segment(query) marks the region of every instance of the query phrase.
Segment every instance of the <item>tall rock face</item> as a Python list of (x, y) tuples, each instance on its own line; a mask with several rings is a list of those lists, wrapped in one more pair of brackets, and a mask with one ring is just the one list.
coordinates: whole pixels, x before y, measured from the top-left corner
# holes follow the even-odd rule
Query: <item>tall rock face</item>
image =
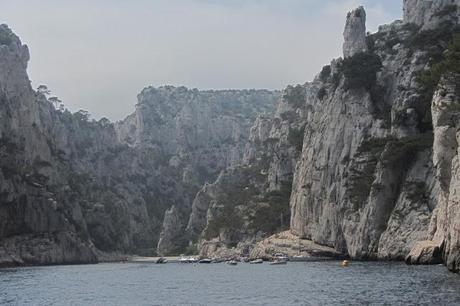
[(227, 256), (241, 252), (248, 254), (257, 241), (279, 231), (287, 229), (289, 225), (289, 199), (291, 190), (293, 171), (301, 150), (303, 139), (305, 112), (302, 107), (302, 102), (305, 98), (305, 88), (300, 85), (293, 87), (288, 87), (283, 93), (274, 116), (260, 115), (251, 129), (249, 140), (246, 146), (242, 164), (238, 166), (229, 168), (221, 173), (216, 182), (204, 186), (194, 200), (187, 228), (188, 236), (192, 243), (197, 242), (202, 256)]
[(434, 134), (433, 157), (436, 178), (439, 183), (439, 190), (436, 195), (437, 205), (432, 217), (427, 239), (418, 243), (414, 247), (406, 259), (409, 263), (420, 264), (440, 263), (443, 259), (449, 269), (459, 272), (460, 268), (460, 237), (459, 226), (460, 208), (458, 196), (459, 180), (459, 135), (458, 128), (460, 124), (460, 76), (456, 73), (443, 78), (433, 99), (432, 107)]
[[(433, 126), (431, 120), (430, 104), (433, 93), (421, 86), (418, 80), (422, 71), (441, 58), (453, 33), (454, 26), (439, 25), (440, 31), (425, 30), (406, 23), (396, 22), (390, 25), (380, 27), (378, 32), (367, 37), (368, 49), (334, 62), (327, 78), (319, 77), (306, 85), (306, 91), (310, 93), (318, 92), (319, 95), (307, 94), (304, 102), (308, 111), (302, 153), (295, 170), (291, 200), (291, 231), (297, 235), (323, 245), (330, 246), (354, 258), (363, 259), (368, 258), (402, 260), (419, 241), (427, 238), (431, 232), (433, 211), (438, 210), (440, 186), (433, 163)], [(344, 46), (353, 45), (346, 42)]]
[(358, 53), (367, 51), (368, 47), (366, 41), (366, 13), (363, 7), (359, 7), (359, 8), (348, 13), (344, 32), (344, 36), (343, 53), (345, 58), (350, 57)]
[(163, 254), (178, 253), (187, 243), (185, 232), (192, 207), (192, 200), (205, 182), (214, 182), (221, 170), (241, 164), (245, 145), (248, 140), (250, 127), (259, 114), (273, 112), (275, 103), (281, 93), (262, 90), (236, 90), (206, 91), (190, 90), (184, 87), (167, 86), (158, 88), (148, 87), (139, 94), (135, 113), (117, 124), (117, 134), (120, 141), (135, 149), (147, 149), (156, 152), (162, 159), (169, 173), (173, 173), (177, 181), (187, 188), (187, 196), (190, 200), (174, 206), (167, 212), (162, 227), (161, 237), (158, 243), (158, 253)]
[[(5, 25), (0, 25), (0, 32), (0, 134), (0, 192), (1, 196), (0, 209), (0, 266), (14, 264), (31, 263), (94, 262), (97, 258), (95, 250), (91, 243), (77, 234), (77, 224), (70, 222), (63, 210), (66, 203), (57, 203), (55, 192), (44, 183), (56, 184), (62, 180), (56, 168), (51, 166), (57, 162), (53, 151), (43, 130), (43, 123), (40, 113), (40, 105), (36, 103), (35, 94), (31, 87), (26, 71), (29, 55), (27, 46), (22, 45), (18, 37)], [(80, 206), (75, 205), (73, 212), (78, 215)]]
[[(442, 172), (450, 177), (455, 175), (454, 151), (457, 146), (453, 136), (441, 137), (445, 149), (437, 150), (438, 134), (436, 124), (438, 115), (430, 109), (436, 85), (427, 83), (428, 73), (445, 55), (448, 44), (456, 33), (454, 18), (426, 25), (399, 21), (380, 27), (378, 33), (366, 34), (364, 8), (348, 13), (345, 31), (344, 58), (331, 61), (311, 83), (286, 88), (274, 117), (260, 117), (252, 128), (242, 165), (228, 169), (220, 175), (217, 181), (204, 187), (194, 200), (187, 230), (192, 241), (197, 241), (203, 256), (230, 256), (241, 253), (247, 254), (263, 237), (283, 229), (277, 220), (283, 212), (269, 203), (284, 203), (282, 199), (289, 198), (291, 210), (290, 231), (296, 236), (336, 250), (357, 259), (403, 260), (410, 253), (419, 251), (419, 258), (444, 255), (445, 260), (452, 271), (458, 267), (457, 235), (455, 201), (441, 201), (442, 189), (453, 184), (441, 182), (438, 163), (441, 155), (446, 167)], [(270, 228), (254, 220), (269, 220), (277, 228)], [(286, 193), (284, 187), (292, 184), (292, 189)], [(271, 195), (282, 196), (273, 200), (269, 201)]]
[(184, 87), (177, 87), (168, 86), (158, 88), (148, 87), (139, 94), (135, 113), (117, 124), (117, 131), (120, 141), (134, 147), (152, 148), (162, 153), (173, 167), (181, 170), (183, 182), (199, 186), (208, 180), (213, 181), (222, 169), (239, 164), (242, 159), (243, 149), (248, 139), (250, 127), (259, 113), (273, 112), (275, 103), (280, 93), (263, 90), (236, 90), (206, 91), (190, 90)]
[[(74, 114), (56, 110), (45, 94), (32, 90), (26, 71), (29, 55), (28, 50), (6, 25), (0, 26), (0, 197), (0, 265), (80, 263), (109, 259), (117, 254), (137, 254), (154, 255), (159, 241), (169, 242), (168, 251), (174, 252), (186, 245), (182, 238), (188, 219), (193, 198), (203, 182), (214, 180), (221, 169), (242, 159), (243, 145), (248, 138), (250, 125), (259, 112), (271, 111), (280, 93), (265, 91), (231, 91), (202, 93), (181, 88), (145, 89), (141, 95), (137, 111), (122, 122), (114, 124), (105, 119), (91, 120), (88, 113), (81, 111)], [(168, 224), (178, 225), (181, 221), (184, 226), (172, 229)]]
[(460, 4), (460, 0), (404, 0), (404, 22), (409, 23), (413, 23), (419, 26), (423, 26), (425, 29), (434, 28), (444, 21), (450, 21), (458, 25), (458, 7)]

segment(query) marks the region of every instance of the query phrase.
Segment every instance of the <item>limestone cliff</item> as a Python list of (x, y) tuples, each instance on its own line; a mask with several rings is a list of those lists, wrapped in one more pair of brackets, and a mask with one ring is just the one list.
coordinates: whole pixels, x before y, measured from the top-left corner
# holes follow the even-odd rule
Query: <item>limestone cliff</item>
[(425, 29), (436, 28), (442, 21), (450, 21), (458, 24), (458, 7), (460, 4), (460, 0), (404, 0), (404, 22), (411, 23), (421, 26)]
[[(345, 40), (352, 39), (344, 44), (346, 59), (336, 61), (336, 73), (330, 73), (329, 80), (318, 78), (306, 85), (307, 92), (319, 87), (325, 88), (321, 95), (304, 101), (310, 110), (306, 127), (303, 150), (295, 171), (291, 201), (291, 231), (297, 235), (323, 245), (330, 246), (357, 259), (404, 259), (414, 247), (415, 257), (430, 254), (438, 257), (443, 252), (445, 261), (450, 269), (458, 270), (458, 255), (455, 198), (455, 180), (451, 181), (450, 176), (455, 177), (455, 150), (457, 144), (453, 133), (456, 118), (451, 112), (441, 116), (437, 106), (446, 102), (439, 102), (439, 93), (434, 95), (434, 107), (430, 107), (436, 84), (429, 84), (434, 75), (451, 68), (438, 64), (446, 54), (447, 45), (457, 35), (458, 13), (456, 3), (449, 1), (404, 1), (405, 21), (380, 27), (378, 32), (367, 36), (367, 51), (350, 55), (357, 33), (346, 29)], [(457, 97), (451, 86), (442, 92), (453, 106)], [(428, 238), (434, 240), (426, 244), (429, 250), (420, 246), (420, 242)], [(449, 123), (440, 123), (439, 117), (448, 116)], [(348, 15), (347, 28), (358, 21), (349, 22), (353, 12)], [(437, 245), (438, 251), (430, 246)]]
[[(458, 38), (458, 9), (456, 1), (404, 1), (405, 20), (380, 27), (377, 33), (366, 34), (364, 9), (360, 8), (348, 13), (344, 36), (344, 58), (332, 61), (313, 81), (301, 86), (288, 88), (280, 101), (278, 111), (273, 118), (260, 118), (254, 126), (244, 159), (248, 167), (257, 166), (261, 170), (240, 178), (241, 169), (236, 168), (226, 172), (214, 184), (204, 187), (195, 199), (188, 227), (194, 237), (198, 237), (202, 255), (231, 254), (253, 248), (268, 232), (250, 232), (248, 225), (255, 211), (248, 210), (256, 201), (256, 196), (261, 196), (269, 192), (278, 178), (293, 186), (290, 195), (291, 218), (290, 231), (297, 236), (334, 249), (355, 259), (403, 260), (409, 253), (411, 262), (437, 262), (443, 259), (451, 270), (459, 269), (458, 213), (456, 196), (457, 142), (455, 134), (457, 123), (456, 111), (458, 78), (446, 78), (440, 89), (436, 90), (440, 76), (446, 71), (456, 70), (458, 54), (449, 43)], [(244, 200), (234, 208), (221, 195), (234, 195), (229, 186), (242, 190), (252, 190), (251, 198)], [(225, 215), (226, 206), (235, 217), (233, 230), (223, 223), (219, 227), (212, 221)], [(302, 132), (297, 153), (293, 154), (296, 144), (285, 141), (293, 130), (301, 126)], [(286, 114), (279, 110), (290, 102), (292, 107)], [(244, 186), (237, 185), (243, 180)]]
[[(31, 87), (26, 71), (29, 54), (27, 46), (23, 45), (7, 26), (0, 25), (0, 94), (1, 98), (0, 109), (0, 140), (0, 192), (1, 196), (0, 215), (0, 266), (19, 263), (33, 263), (92, 262), (96, 261), (96, 253), (91, 243), (77, 234), (76, 224), (71, 223), (61, 209), (66, 203), (57, 203), (55, 194), (51, 188), (45, 187), (45, 183), (57, 184), (62, 178), (52, 165), (56, 161), (54, 153), (42, 128), (43, 124), (40, 114), (40, 105), (36, 103), (35, 94)], [(81, 211), (77, 204), (73, 211), (77, 216)]]
[(460, 121), (460, 98), (459, 94), (460, 78), (458, 73), (444, 76), (433, 99), (432, 107), (434, 134), (433, 159), (435, 176), (439, 186), (436, 196), (437, 206), (433, 213), (428, 233), (424, 238), (429, 239), (418, 242), (407, 257), (406, 261), (413, 264), (423, 264), (438, 263), (444, 261), (450, 270), (459, 271), (460, 265), (459, 215), (460, 211), (458, 196), (459, 177), (458, 172), (459, 167), (458, 160), (458, 145), (459, 141), (458, 128)]
[(289, 226), (289, 199), (291, 191), (294, 167), (299, 156), (302, 146), (304, 129), (305, 111), (302, 106), (306, 93), (304, 86), (299, 85), (294, 87), (288, 87), (283, 93), (274, 116), (259, 116), (252, 127), (241, 165), (229, 168), (221, 173), (217, 181), (203, 187), (194, 200), (187, 228), (188, 237), (192, 242), (198, 242), (202, 255), (213, 256), (226, 256), (239, 250), (248, 253), (257, 241), (272, 234), (285, 229)]
[(272, 113), (280, 93), (263, 90), (236, 90), (206, 91), (190, 90), (184, 87), (178, 88), (168, 86), (157, 88), (145, 88), (139, 95), (135, 113), (116, 125), (117, 134), (120, 141), (137, 150), (147, 149), (156, 152), (162, 159), (170, 173), (174, 173), (176, 181), (186, 187), (187, 200), (173, 206), (168, 210), (162, 226), (158, 248), (159, 254), (168, 254), (180, 252), (187, 243), (185, 232), (191, 209), (193, 199), (204, 183), (214, 181), (221, 170), (236, 166), (242, 162), (244, 145), (248, 140), (250, 128), (258, 114)]
[[(28, 49), (8, 27), (4, 25), (0, 29), (0, 110), (1, 124), (0, 153), (2, 157), (0, 167), (0, 265), (94, 262), (112, 253), (155, 255), (159, 240), (170, 244), (162, 249), (166, 252), (178, 252), (185, 244), (183, 236), (193, 198), (203, 182), (214, 180), (221, 169), (241, 161), (243, 148), (249, 134), (249, 127), (259, 113), (271, 111), (280, 93), (260, 90), (201, 92), (184, 88), (163, 87), (158, 89), (147, 88), (140, 95), (136, 112), (116, 125), (105, 119), (91, 120), (88, 113), (81, 111), (73, 114), (55, 109), (46, 94), (32, 90), (26, 71), (29, 56)], [(180, 234), (170, 235), (170, 223), (178, 224), (175, 220), (184, 224), (182, 229), (174, 229)]]
[[(324, 87), (327, 94), (325, 99), (314, 98), (305, 100), (311, 111), (305, 132), (304, 148), (295, 172), (291, 202), (292, 213), (291, 232), (324, 245), (331, 246), (356, 258), (403, 259), (418, 240), (422, 240), (427, 236), (431, 215), (438, 203), (436, 198), (439, 191), (439, 184), (436, 179), (432, 162), (432, 150), (433, 136), (430, 112), (430, 102), (416, 80), (420, 71), (429, 67), (430, 63), (442, 54), (453, 34), (447, 27), (435, 26), (439, 31), (421, 29), (408, 23), (397, 22), (380, 28), (378, 32), (367, 37), (368, 51), (354, 55), (339, 62), (337, 74), (331, 76), (328, 82), (318, 79), (306, 86)], [(411, 9), (421, 14), (420, 8), (411, 8), (408, 0), (405, 5), (407, 21), (413, 21)], [(418, 40), (425, 38), (423, 46)], [(345, 38), (355, 40), (354, 35)]]

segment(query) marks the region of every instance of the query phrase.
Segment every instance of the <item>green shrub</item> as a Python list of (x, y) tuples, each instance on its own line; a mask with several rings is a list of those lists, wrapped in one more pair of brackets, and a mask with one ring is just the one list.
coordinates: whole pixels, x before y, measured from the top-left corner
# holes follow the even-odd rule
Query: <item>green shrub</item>
[(192, 255), (196, 255), (200, 253), (199, 252), (196, 244), (192, 244), (188, 246), (187, 246), (184, 252), (184, 254), (188, 256)]
[(239, 215), (236, 212), (233, 206), (228, 205), (224, 205), (222, 211), (209, 222), (204, 234), (205, 238), (209, 240), (218, 236), (219, 236), (220, 231), (236, 231), (240, 229), (243, 225), (243, 221)]
[(342, 74), (340, 73), (334, 73), (332, 76), (332, 83), (334, 87), (334, 91), (339, 85), (342, 77)]
[(445, 47), (452, 38), (455, 32), (458, 32), (458, 27), (448, 21), (443, 22), (437, 27), (433, 29), (425, 30), (421, 31), (410, 37), (410, 38), (403, 42), (405, 46), (411, 50), (421, 50), (428, 51), (428, 56), (435, 60), (440, 58)]
[(294, 111), (287, 111), (285, 112), (280, 114), (280, 117), (285, 121), (293, 122), (297, 117), (298, 117), (296, 112)]
[(321, 87), (317, 94), (317, 98), (320, 100), (321, 100), (325, 99), (323, 98), (327, 96), (327, 91), (325, 87)]
[(369, 195), (373, 183), (375, 179), (374, 173), (381, 154), (390, 138), (369, 138), (371, 139), (364, 140), (358, 148), (354, 160), (361, 160), (357, 157), (365, 157), (364, 161), (357, 162), (353, 162), (348, 172), (347, 195), (355, 210), (361, 207)]
[(303, 145), (304, 136), (305, 132), (305, 126), (302, 127), (298, 129), (292, 128), (289, 129), (288, 140), (291, 145), (295, 147), (298, 152), (302, 151)]
[(380, 34), (378, 33), (374, 33), (376, 34), (367, 35), (366, 38), (366, 44), (368, 48), (369, 52), (374, 52), (375, 48), (375, 44), (377, 37), (376, 35)]
[(12, 43), (13, 37), (13, 33), (8, 28), (4, 28), (3, 26), (1, 27), (0, 28), (0, 45), (8, 45)]
[(331, 66), (329, 65), (327, 65), (323, 67), (321, 72), (320, 73), (319, 78), (324, 82), (326, 82), (330, 76), (331, 74)]
[(434, 15), (434, 16), (442, 18), (448, 16), (455, 17), (458, 11), (458, 6), (454, 4), (450, 5), (448, 5), (446, 6)]
[(460, 73), (460, 33), (456, 33), (449, 44), (447, 50), (441, 59), (431, 64), (430, 69), (419, 72), (416, 77), (416, 80), (419, 86), (418, 92), (421, 97), (421, 105), (424, 107), (419, 111), (419, 115), (422, 119), (420, 123), (420, 128), (422, 131), (431, 130), (432, 126), (431, 112), (430, 105), (435, 91), (442, 77), (443, 76), (449, 73)]
[(266, 194), (264, 200), (268, 202), (268, 205), (259, 205), (252, 216), (250, 218), (250, 223), (249, 228), (255, 231), (261, 231), (265, 233), (270, 234), (287, 229), (289, 227), (290, 213), (290, 202), (289, 204), (292, 188), (292, 181), (285, 181), (281, 183), (280, 191), (273, 191)]
[(283, 99), (289, 104), (296, 108), (300, 108), (304, 106), (306, 99), (306, 92), (304, 87), (300, 85), (298, 85), (294, 87), (290, 86), (286, 89)]
[(387, 166), (400, 166), (406, 168), (410, 166), (416, 154), (433, 146), (433, 142), (434, 136), (432, 132), (428, 132), (426, 133), (417, 135), (398, 139), (391, 138), (386, 145), (386, 149), (382, 155), (381, 158), (382, 163)]
[(428, 189), (425, 182), (423, 181), (413, 181), (409, 182), (406, 182), (405, 187), (404, 185), (405, 192), (406, 190), (407, 197), (411, 202), (416, 203), (426, 200), (427, 196)]
[(344, 73), (345, 79), (345, 89), (356, 89), (363, 88), (369, 90), (374, 86), (375, 86), (377, 78), (376, 74), (382, 69), (382, 63), (378, 55), (370, 52), (362, 52), (354, 55), (354, 56), (344, 59), (339, 66), (339, 70)]

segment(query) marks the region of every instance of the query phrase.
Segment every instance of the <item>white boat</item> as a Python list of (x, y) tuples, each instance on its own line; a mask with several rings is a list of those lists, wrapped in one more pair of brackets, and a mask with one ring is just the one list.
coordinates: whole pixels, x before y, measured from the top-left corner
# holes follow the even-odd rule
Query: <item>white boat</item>
[(198, 263), (199, 261), (199, 259), (194, 257), (189, 257), (189, 263)]
[(285, 260), (277, 259), (275, 260), (271, 262), (270, 261), (270, 265), (286, 265), (287, 263), (287, 261)]
[(281, 253), (277, 253), (273, 255), (273, 261), (269, 263), (271, 264), (269, 265), (283, 265), (287, 264), (288, 258), (285, 254)]
[(289, 260), (287, 256), (288, 255), (286, 255), (282, 253), (275, 253), (272, 257), (274, 261), (287, 261)]
[(180, 264), (181, 263), (197, 263), (198, 261), (198, 259), (194, 257), (189, 257), (182, 255), (181, 255), (178, 260)]
[(262, 264), (263, 262), (263, 260), (261, 259), (256, 259), (249, 262), (251, 264)]
[(226, 264), (232, 265), (236, 265), (239, 263), (235, 260), (231, 260), (226, 262), (228, 263)]
[(199, 263), (202, 264), (208, 264), (212, 263), (212, 259), (204, 258), (206, 259), (203, 259), (199, 260)]
[(179, 263), (189, 263), (187, 258), (179, 258)]

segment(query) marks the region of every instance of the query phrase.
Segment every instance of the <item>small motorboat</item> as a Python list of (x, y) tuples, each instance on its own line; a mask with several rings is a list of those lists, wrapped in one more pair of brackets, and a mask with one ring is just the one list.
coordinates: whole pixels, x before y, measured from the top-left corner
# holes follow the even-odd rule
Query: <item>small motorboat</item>
[(188, 259), (189, 261), (187, 262), (192, 263), (198, 263), (199, 261), (199, 259), (194, 257), (189, 257)]
[(287, 260), (277, 259), (275, 260), (271, 262), (270, 261), (270, 265), (285, 265), (287, 264)]
[(199, 263), (202, 264), (208, 264), (212, 263), (212, 259), (204, 258), (206, 259), (203, 259), (199, 260)]
[(168, 260), (166, 259), (167, 258), (161, 257), (157, 259), (155, 263), (158, 264), (164, 264), (168, 262)]
[(287, 255), (286, 255), (282, 253), (277, 253), (273, 255), (273, 261), (270, 262), (270, 265), (283, 265), (287, 264), (288, 259)]
[(341, 262), (341, 266), (344, 267), (348, 267), (349, 265), (349, 261), (348, 260), (344, 260)]
[(179, 258), (179, 263), (198, 263), (198, 259), (191, 256), (189, 257), (187, 257), (183, 255), (182, 254)]
[(263, 262), (263, 260), (261, 259), (256, 259), (249, 262), (251, 264), (262, 264)]
[(235, 260), (231, 260), (226, 262), (228, 263), (226, 264), (232, 265), (236, 265), (239, 263)]

